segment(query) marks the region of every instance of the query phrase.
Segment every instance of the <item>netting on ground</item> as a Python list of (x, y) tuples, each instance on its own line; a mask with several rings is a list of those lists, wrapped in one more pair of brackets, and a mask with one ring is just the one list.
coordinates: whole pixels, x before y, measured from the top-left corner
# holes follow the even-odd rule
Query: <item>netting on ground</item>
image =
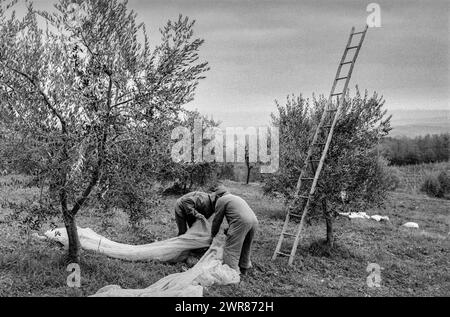
[[(97, 292), (93, 297), (198, 297), (203, 295), (203, 288), (215, 285), (225, 285), (239, 283), (240, 279), (239, 273), (228, 266), (222, 264), (224, 240), (221, 236), (216, 237), (210, 246), (209, 243), (211, 222), (197, 221), (184, 235), (166, 240), (138, 246), (118, 243), (110, 240), (89, 229), (78, 228), (81, 247), (86, 250), (98, 252), (110, 257), (133, 261), (148, 261), (152, 260), (168, 262), (175, 262), (182, 261), (187, 258), (192, 250), (204, 248), (209, 246), (208, 250), (194, 267), (184, 272), (173, 274), (166, 277), (145, 289), (123, 289), (117, 285), (106, 286)], [(48, 238), (58, 241), (68, 248), (68, 240), (65, 228), (61, 228), (46, 232), (45, 234)]]

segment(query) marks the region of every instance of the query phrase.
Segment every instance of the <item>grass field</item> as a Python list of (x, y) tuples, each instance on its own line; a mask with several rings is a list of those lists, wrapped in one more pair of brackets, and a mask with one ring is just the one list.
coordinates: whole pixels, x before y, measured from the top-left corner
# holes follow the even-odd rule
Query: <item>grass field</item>
[[(450, 201), (429, 198), (421, 194), (411, 194), (403, 191), (391, 193), (385, 207), (368, 211), (369, 214), (389, 215), (390, 222), (379, 223), (371, 220), (350, 220), (346, 218), (338, 218), (335, 225), (337, 244), (334, 250), (328, 250), (323, 244), (325, 229), (321, 223), (308, 227), (294, 266), (289, 268), (286, 259), (270, 260), (280, 232), (284, 215), (282, 203), (271, 198), (264, 197), (259, 184), (244, 185), (233, 182), (226, 183), (233, 193), (240, 195), (249, 202), (260, 220), (260, 229), (254, 245), (253, 261), (255, 268), (250, 275), (244, 277), (239, 285), (211, 287), (205, 291), (205, 296), (450, 296)], [(0, 296), (86, 296), (94, 294), (101, 287), (112, 284), (118, 284), (125, 288), (145, 288), (167, 275), (185, 270), (186, 263), (170, 264), (153, 262), (135, 263), (111, 259), (92, 252), (83, 252), (81, 265), (82, 287), (78, 290), (69, 289), (66, 285), (68, 273), (62, 260), (63, 250), (56, 244), (27, 239), (18, 229), (17, 224), (6, 221), (5, 217), (9, 212), (6, 201), (18, 202), (38, 197), (40, 191), (36, 188), (26, 188), (23, 176), (7, 176), (0, 179)], [(111, 219), (111, 226), (105, 229), (100, 218), (92, 210), (85, 210), (78, 216), (78, 226), (88, 227), (113, 240), (126, 243), (146, 243), (171, 237), (176, 234), (176, 227), (172, 213), (175, 197), (164, 199), (158, 213), (145, 225), (149, 237), (136, 236), (130, 228), (125, 215), (119, 211)], [(366, 281), (368, 274), (366, 270), (369, 263), (378, 263), (381, 267), (381, 288), (368, 288)], [(418, 230), (405, 229), (400, 226), (409, 221), (417, 222), (422, 227)], [(56, 224), (62, 226), (59, 220)]]

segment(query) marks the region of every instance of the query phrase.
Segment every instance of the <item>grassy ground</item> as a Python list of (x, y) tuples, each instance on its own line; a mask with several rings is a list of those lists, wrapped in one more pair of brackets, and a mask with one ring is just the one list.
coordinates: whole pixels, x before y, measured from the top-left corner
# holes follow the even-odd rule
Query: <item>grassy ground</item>
[[(400, 192), (391, 193), (385, 207), (381, 209), (371, 210), (367, 213), (390, 216), (390, 222), (380, 223), (370, 220), (351, 220), (341, 217), (335, 223), (337, 242), (336, 249), (328, 250), (322, 243), (325, 233), (324, 224), (315, 224), (307, 228), (306, 236), (299, 250), (294, 267), (287, 266), (286, 259), (270, 260), (280, 232), (284, 215), (281, 202), (263, 196), (259, 184), (244, 185), (228, 181), (227, 186), (235, 193), (246, 199), (255, 211), (260, 221), (260, 230), (255, 242), (253, 260), (255, 268), (249, 276), (245, 276), (239, 285), (211, 287), (205, 291), (205, 296), (450, 296), (450, 201), (429, 198), (423, 195)], [(153, 262), (135, 263), (112, 259), (90, 252), (83, 252), (81, 265), (82, 288), (76, 291), (66, 287), (67, 273), (62, 258), (64, 252), (58, 245), (27, 239), (26, 234), (20, 233), (16, 224), (6, 221), (5, 217), (9, 212), (6, 201), (20, 202), (28, 198), (32, 200), (39, 196), (38, 188), (26, 188), (24, 178), (7, 176), (0, 179), (0, 296), (85, 296), (93, 294), (101, 287), (112, 284), (118, 284), (125, 288), (144, 288), (166, 276), (186, 269), (186, 263), (170, 264)], [(160, 211), (146, 225), (147, 237), (136, 235), (129, 227), (125, 215), (117, 211), (108, 228), (102, 225), (102, 220), (92, 211), (86, 210), (78, 217), (78, 226), (89, 227), (113, 240), (128, 243), (146, 243), (171, 237), (176, 234), (176, 227), (171, 211), (176, 198), (166, 198), (160, 207)], [(366, 269), (369, 263), (378, 263), (381, 267), (381, 288), (372, 289), (367, 286), (366, 279), (368, 275)], [(403, 229), (400, 225), (410, 221), (416, 222), (422, 227), (418, 230)]]

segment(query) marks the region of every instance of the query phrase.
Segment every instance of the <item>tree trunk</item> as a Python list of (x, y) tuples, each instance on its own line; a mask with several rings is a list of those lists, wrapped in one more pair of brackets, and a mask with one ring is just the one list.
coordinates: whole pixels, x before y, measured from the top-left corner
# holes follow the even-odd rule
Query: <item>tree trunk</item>
[(193, 178), (193, 174), (191, 174), (190, 177), (189, 191), (191, 191), (194, 183)]
[(182, 186), (182, 192), (184, 195), (187, 191), (187, 187), (188, 177), (185, 177), (184, 182)]
[(250, 181), (251, 167), (248, 167), (247, 170), (247, 175), (246, 184), (248, 185)]
[(80, 259), (80, 243), (76, 224), (75, 217), (71, 215), (67, 210), (64, 214), (64, 220), (67, 233), (68, 237), (69, 246), (68, 253), (68, 263), (79, 263)]
[(249, 148), (250, 147), (246, 146), (245, 151), (245, 161), (247, 169), (247, 173), (246, 184), (248, 185), (250, 181), (250, 176), (252, 167), (250, 163)]
[(329, 215), (327, 216), (326, 217), (327, 237), (327, 245), (331, 248), (335, 247), (334, 246), (334, 242), (333, 227), (333, 223), (330, 215)]
[(332, 217), (330, 213), (328, 212), (327, 207), (327, 202), (325, 198), (322, 202), (322, 206), (324, 217), (325, 217), (327, 234), (327, 238), (326, 242), (329, 247), (332, 248), (334, 247), (334, 243), (333, 226)]
[(63, 173), (62, 175), (63, 185), (60, 189), (59, 195), (62, 213), (68, 238), (68, 251), (66, 260), (69, 264), (74, 263), (79, 263), (80, 259), (79, 248), (80, 250), (80, 244), (78, 235), (77, 228), (75, 221), (75, 215), (70, 212), (68, 208), (67, 199), (67, 192), (65, 187), (64, 187), (67, 181), (67, 174)]

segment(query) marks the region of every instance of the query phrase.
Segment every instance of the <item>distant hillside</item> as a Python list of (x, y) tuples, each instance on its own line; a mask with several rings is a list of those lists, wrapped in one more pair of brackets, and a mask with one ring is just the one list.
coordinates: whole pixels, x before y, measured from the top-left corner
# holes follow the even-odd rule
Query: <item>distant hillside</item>
[(393, 115), (392, 122), (393, 130), (390, 134), (391, 137), (402, 137), (400, 136), (412, 137), (421, 136), (429, 134), (433, 134), (450, 133), (450, 110), (394, 110), (389, 113)]

